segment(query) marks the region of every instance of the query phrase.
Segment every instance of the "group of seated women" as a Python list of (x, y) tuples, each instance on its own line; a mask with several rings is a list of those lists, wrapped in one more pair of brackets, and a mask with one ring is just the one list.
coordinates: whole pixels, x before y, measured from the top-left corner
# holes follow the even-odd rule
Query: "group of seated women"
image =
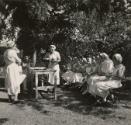
[[(75, 81), (78, 76), (79, 80), (77, 81), (82, 83), (82, 81), (86, 82), (86, 92), (84, 93), (89, 93), (95, 97), (100, 97), (105, 103), (107, 100), (108, 95), (109, 97), (110, 91), (110, 90), (114, 89), (119, 88), (122, 86), (121, 81), (124, 77), (125, 67), (122, 63), (122, 59), (123, 61), (121, 54), (114, 54), (113, 58), (111, 60), (110, 57), (105, 53), (100, 53), (99, 55), (99, 59), (97, 59), (96, 64), (97, 65), (93, 66), (88, 62), (87, 66), (87, 73), (84, 77), (81, 72), (80, 74), (71, 71), (70, 69), (65, 73), (63, 74), (63, 78), (67, 80), (65, 81), (72, 82), (74, 79)], [(89, 69), (88, 65), (90, 64), (90, 69), (94, 69), (92, 70), (88, 70)], [(69, 79), (71, 80), (68, 80)]]
[(115, 54), (113, 57), (113, 62), (106, 53), (101, 53), (100, 56), (100, 62), (98, 66), (96, 71), (91, 75), (87, 79), (88, 88), (88, 92), (92, 95), (96, 97), (97, 96), (101, 97), (105, 103), (107, 100), (107, 98), (110, 93), (110, 90), (114, 89), (119, 88), (122, 86), (121, 81), (124, 77), (125, 67), (122, 63), (122, 56), (119, 54)]

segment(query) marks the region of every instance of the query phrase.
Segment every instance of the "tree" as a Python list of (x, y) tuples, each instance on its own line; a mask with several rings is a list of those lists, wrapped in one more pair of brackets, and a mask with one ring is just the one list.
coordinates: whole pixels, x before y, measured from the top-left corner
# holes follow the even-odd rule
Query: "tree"
[(20, 26), (22, 30), (21, 29), (20, 35), (18, 41), (19, 46), (25, 50), (25, 52), (32, 53), (34, 46), (39, 49), (41, 47), (46, 48), (48, 45), (53, 43), (57, 45), (61, 53), (65, 58), (69, 55), (72, 56), (83, 56), (88, 51), (90, 53), (95, 55), (96, 52), (105, 51), (110, 54), (112, 54), (114, 50), (123, 50), (122, 45), (126, 46), (125, 34), (124, 29), (126, 27), (125, 12), (124, 13), (125, 7), (125, 3), (121, 0), (72, 0), (74, 1), (66, 0), (36, 0), (30, 1), (32, 0), (27, 0), (27, 2), (20, 4), (10, 4), (10, 7), (14, 8), (17, 7), (17, 9), (13, 16), (14, 25)]

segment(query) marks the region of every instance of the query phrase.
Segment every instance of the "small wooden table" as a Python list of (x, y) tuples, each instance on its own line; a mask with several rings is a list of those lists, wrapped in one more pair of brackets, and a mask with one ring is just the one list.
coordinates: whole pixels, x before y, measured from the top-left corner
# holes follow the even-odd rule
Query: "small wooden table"
[[(49, 73), (53, 73), (53, 76), (56, 71), (51, 69), (47, 69), (44, 67), (30, 67), (31, 74), (35, 75), (35, 98), (37, 99), (39, 94), (38, 91), (43, 89), (44, 91), (45, 88), (43, 83), (42, 86), (38, 86), (38, 76), (41, 75), (49, 75)], [(56, 100), (57, 99), (56, 90), (56, 83), (54, 83), (54, 99)]]

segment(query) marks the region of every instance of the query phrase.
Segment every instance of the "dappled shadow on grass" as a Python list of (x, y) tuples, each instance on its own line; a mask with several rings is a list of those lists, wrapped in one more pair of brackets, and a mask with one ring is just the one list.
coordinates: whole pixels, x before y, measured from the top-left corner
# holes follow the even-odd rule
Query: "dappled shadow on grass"
[(119, 90), (118, 88), (115, 92), (116, 97), (117, 96), (119, 100), (127, 101), (131, 101), (131, 82), (130, 81), (126, 81), (126, 83), (125, 81), (123, 85)]
[(55, 102), (54, 103), (55, 106), (61, 106), (67, 109), (69, 109), (76, 112), (81, 113), (85, 110), (91, 110), (92, 108), (92, 106), (90, 105), (94, 104), (95, 100), (90, 96), (84, 97), (77, 91), (79, 90), (73, 90), (67, 91), (69, 90), (65, 90), (59, 95), (58, 96), (58, 100)]
[[(25, 100), (23, 104), (19, 105), (20, 107), (25, 105), (31, 106), (32, 108), (45, 114), (47, 114), (51, 111), (48, 111), (48, 109), (45, 109), (45, 106), (57, 107), (61, 107), (65, 109), (65, 110), (69, 110), (74, 112), (86, 115), (93, 115), (97, 116), (99, 114), (105, 115), (110, 114), (114, 111), (108, 111), (108, 109), (109, 105), (93, 105), (95, 104), (95, 100), (92, 96), (88, 95), (85, 96), (81, 95), (79, 91), (74, 89), (66, 90), (58, 89), (57, 93), (58, 97), (57, 101), (56, 101), (53, 99), (45, 95), (44, 97), (45, 97), (44, 99), (36, 100), (32, 98), (32, 99)], [(106, 109), (106, 110), (102, 112), (98, 111), (98, 109), (100, 106), (101, 108)]]
[(121, 114), (120, 115), (115, 113), (116, 112), (111, 109), (110, 109), (106, 108), (108, 109), (102, 108), (95, 110), (90, 114), (100, 118), (104, 120), (108, 120), (112, 119), (113, 121), (113, 119), (124, 120), (127, 118)]
[(112, 119), (125, 120), (126, 118), (125, 116), (116, 114), (115, 111), (115, 110), (119, 108), (120, 107), (116, 104), (112, 104), (114, 105), (106, 103), (104, 104), (97, 104), (96, 106), (95, 99), (91, 96), (89, 95), (85, 96), (81, 95), (78, 90), (72, 90), (70, 93), (69, 90), (66, 94), (66, 91), (62, 97), (62, 95), (60, 96), (58, 101), (55, 103), (53, 104), (56, 106), (62, 106), (64, 108), (80, 114), (86, 115), (90, 115), (101, 118), (101, 119), (105, 120)]
[[(65, 111), (68, 110), (69, 110), (76, 113), (86, 115), (92, 115), (98, 117), (104, 117), (106, 115), (108, 119), (108, 115), (110, 115), (114, 113), (114, 108), (118, 108), (114, 106), (113, 107), (110, 105), (104, 105), (106, 104), (100, 105), (93, 105), (95, 104), (95, 100), (92, 96), (88, 95), (85, 96), (81, 95), (79, 91), (77, 90), (72, 89), (70, 90), (66, 90), (58, 89), (57, 93), (58, 97), (57, 101), (54, 100), (48, 97), (46, 97), (42, 100), (43, 99), (38, 100), (37, 104), (35, 101), (35, 104), (40, 106), (39, 107), (35, 106), (37, 107), (35, 107), (33, 103), (32, 105), (34, 109), (35, 108), (38, 107), (37, 108), (40, 112), (45, 108), (43, 107), (47, 107), (46, 110), (48, 113), (53, 111), (50, 110), (55, 110), (53, 109), (60, 110), (62, 107)], [(49, 108), (51, 107), (52, 109)], [(39, 109), (41, 110), (38, 109), (41, 108)]]
[(131, 90), (127, 89), (128, 90), (119, 90), (114, 92), (118, 99), (124, 101), (131, 101), (131, 91), (130, 93)]
[(62, 107), (65, 111), (66, 113), (66, 110), (69, 110), (73, 112), (85, 115), (92, 115), (96, 117), (98, 117), (104, 120), (118, 118), (116, 119), (123, 120), (126, 118), (124, 116), (120, 116), (115, 114), (115, 109), (119, 108), (119, 104), (112, 104), (114, 105), (106, 104), (99, 104), (97, 105), (95, 104), (96, 100), (90, 95), (86, 95), (84, 96), (80, 94), (79, 90), (75, 89), (62, 89), (58, 88), (57, 93), (58, 97), (57, 101), (56, 101), (49, 96), (45, 94), (45, 95), (37, 100), (33, 98), (35, 97), (29, 96), (25, 96), (24, 94), (23, 99), (24, 101), (21, 103), (17, 104), (18, 107), (21, 108), (25, 106), (29, 106), (43, 114), (48, 115), (49, 115), (56, 110), (60, 111)]
[(44, 102), (40, 102), (40, 101), (35, 99), (34, 96), (33, 96), (29, 94), (25, 94), (23, 95), (21, 94), (19, 98), (20, 98), (20, 102), (15, 105), (19, 107), (19, 109), (23, 110), (25, 106), (28, 106), (35, 110), (39, 111), (39, 112), (44, 114), (47, 115), (49, 114), (49, 111), (44, 108)]
[(44, 115), (49, 115), (49, 111), (46, 109), (45, 110), (44, 104), (38, 101), (29, 101), (28, 100), (27, 105), (32, 107), (34, 109), (40, 112), (41, 113), (46, 114)]
[(7, 122), (8, 120), (8, 118), (0, 118), (0, 125), (1, 125)]
[[(56, 106), (61, 106), (66, 109), (70, 110), (74, 112), (80, 113), (84, 115), (93, 115), (98, 114), (95, 116), (99, 116), (100, 114), (105, 115), (106, 115), (110, 114), (114, 112), (112, 109), (115, 108), (111, 105), (104, 104), (98, 105), (94, 105), (96, 104), (96, 100), (90, 95), (86, 95), (86, 96), (81, 95), (79, 91), (77, 90), (73, 90), (69, 91), (65, 91), (63, 95), (60, 95), (57, 102), (53, 104)], [(99, 111), (100, 108), (104, 110), (103, 112)], [(107, 109), (110, 108), (109, 110)]]

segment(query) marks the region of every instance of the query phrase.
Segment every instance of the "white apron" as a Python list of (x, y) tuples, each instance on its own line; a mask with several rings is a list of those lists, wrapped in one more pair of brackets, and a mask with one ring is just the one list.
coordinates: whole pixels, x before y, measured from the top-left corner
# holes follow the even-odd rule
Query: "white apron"
[(19, 93), (20, 93), (20, 86), (22, 82), (23, 82), (26, 77), (26, 75), (25, 74), (21, 74), (21, 69), (16, 63), (12, 63), (6, 67), (5, 70), (5, 84), (7, 91), (9, 95), (15, 95)]
[[(56, 81), (56, 85), (60, 85), (60, 68), (58, 63), (54, 62), (51, 62), (50, 60), (48, 68), (56, 71), (55, 73), (49, 73), (49, 78), (48, 82), (52, 84), (55, 84)], [(58, 60), (56, 59), (60, 58), (59, 52), (55, 51), (54, 53), (50, 54), (49, 55), (49, 59), (52, 60)]]
[(17, 65), (19, 64), (15, 63), (17, 62), (20, 63), (21, 61), (21, 60), (17, 55), (17, 51), (13, 49), (9, 49), (5, 51), (4, 55), (4, 59), (6, 64), (5, 71), (5, 84), (7, 91), (9, 95), (15, 95), (19, 93), (20, 91), (20, 85), (24, 80), (26, 76), (27, 75), (22, 74), (22, 67)]

